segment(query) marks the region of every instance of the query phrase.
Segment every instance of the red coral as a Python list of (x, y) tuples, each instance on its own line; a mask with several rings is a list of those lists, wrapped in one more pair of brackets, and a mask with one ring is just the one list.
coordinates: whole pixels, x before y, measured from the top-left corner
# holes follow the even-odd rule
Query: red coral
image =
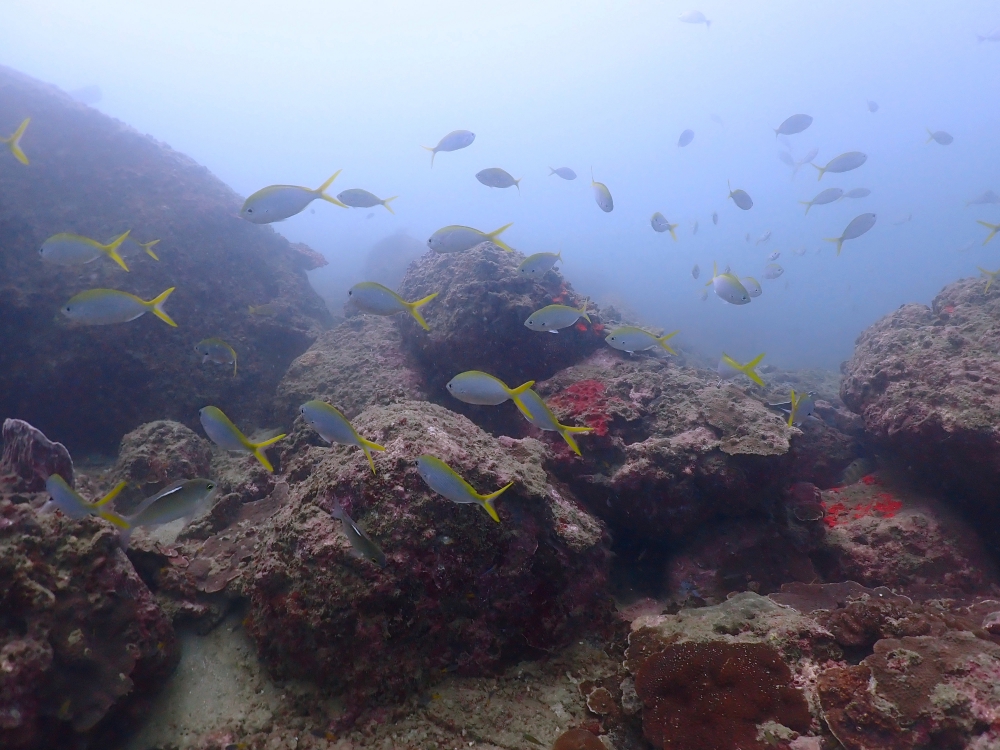
[(644, 736), (656, 747), (671, 750), (698, 748), (702, 750), (765, 750), (767, 745), (757, 738), (757, 725), (771, 719), (800, 732), (807, 731), (812, 720), (803, 693), (791, 686), (792, 677), (788, 667), (773, 647), (758, 643), (675, 643), (647, 659), (638, 671), (635, 682), (636, 692), (644, 702), (643, 725)]
[(847, 512), (847, 508), (845, 504), (841, 502), (838, 502), (826, 507), (826, 514), (824, 517), (824, 522), (828, 527), (833, 528), (839, 521), (839, 516)]
[(607, 434), (611, 418), (607, 410), (608, 399), (605, 395), (606, 388), (604, 384), (597, 380), (589, 379), (575, 383), (549, 399), (550, 405), (567, 412), (572, 417), (580, 418), (586, 426), (593, 428), (596, 435), (603, 436)]
[(877, 485), (881, 483), (879, 479), (874, 475), (866, 475), (861, 478), (860, 482), (868, 486)]
[(874, 510), (878, 512), (885, 518), (892, 518), (902, 508), (903, 503), (897, 499), (893, 498), (891, 494), (883, 492), (877, 495), (877, 500), (873, 506)]

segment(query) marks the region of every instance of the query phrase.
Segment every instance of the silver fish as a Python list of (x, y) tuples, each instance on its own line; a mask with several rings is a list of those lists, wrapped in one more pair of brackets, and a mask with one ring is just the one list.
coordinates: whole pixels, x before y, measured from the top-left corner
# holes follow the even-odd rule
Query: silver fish
[(718, 225), (718, 221), (719, 219), (718, 214), (717, 212), (713, 212), (712, 216), (712, 220), (714, 225)]
[(767, 279), (773, 280), (781, 276), (785, 270), (777, 263), (769, 263), (764, 269), (763, 276)]
[(823, 238), (827, 241), (837, 244), (837, 254), (839, 255), (844, 241), (857, 238), (869, 231), (875, 225), (877, 217), (875, 213), (866, 213), (858, 216), (853, 219), (846, 228), (841, 236), (837, 238)]
[(796, 114), (789, 117), (778, 126), (774, 131), (776, 135), (790, 135), (799, 133), (805, 130), (812, 124), (813, 120), (811, 116), (803, 114)]
[(735, 190), (731, 189), (731, 184), (729, 185), (730, 191), (728, 197), (734, 200), (734, 202), (741, 210), (748, 210), (752, 208), (753, 202), (750, 196), (744, 191), (740, 189)]
[(768, 242), (772, 235), (771, 230), (766, 230), (763, 235), (756, 240), (755, 246)]
[(692, 270), (692, 277), (696, 280), (699, 278), (700, 274), (700, 270), (699, 265), (695, 264)]
[(806, 206), (805, 214), (807, 214), (813, 205), (824, 205), (829, 204), (838, 200), (844, 196), (844, 191), (840, 188), (829, 188), (822, 191), (818, 194), (810, 201), (799, 201), (799, 203)]
[(780, 257), (781, 253), (780, 251), (775, 251), (769, 255), (767, 259), (767, 260), (771, 261), (775, 261)]
[(331, 515), (341, 521), (343, 530), (353, 549), (355, 555), (367, 559), (380, 568), (386, 567), (386, 556), (379, 546), (368, 536), (344, 510), (341, 505), (339, 499), (335, 499)]
[(854, 188), (843, 193), (843, 198), (858, 199), (866, 197), (871, 194), (871, 190), (866, 188)]
[(694, 131), (690, 129), (685, 129), (680, 135), (677, 145), (680, 147), (685, 147), (690, 144), (693, 140), (694, 136)]
[(820, 167), (814, 164), (812, 165), (819, 171), (818, 179), (819, 181), (826, 172), (837, 173), (842, 173), (856, 169), (863, 165), (867, 160), (867, 156), (861, 152), (846, 152), (834, 158), (825, 167)]
[(550, 176), (554, 174), (565, 180), (575, 180), (577, 177), (575, 171), (568, 167), (552, 168), (550, 167)]
[(480, 183), (488, 187), (501, 189), (508, 188), (512, 186), (516, 187), (519, 193), (519, 185), (520, 179), (515, 179), (507, 172), (501, 168), (495, 167), (481, 170), (475, 176)]
[(995, 204), (1000, 205), (1000, 196), (989, 188), (985, 192), (973, 199), (966, 202), (966, 206), (975, 205), (984, 205)]
[(465, 148), (472, 144), (475, 139), (475, 134), (470, 131), (464, 130), (457, 130), (449, 133), (443, 137), (435, 147), (431, 147), (423, 146), (424, 149), (430, 151), (432, 154), (431, 166), (433, 167), (434, 159), (437, 152), (450, 152)]
[(879, 109), (879, 104), (872, 100), (867, 100), (867, 107), (870, 113), (876, 113)]
[(927, 130), (929, 136), (926, 143), (930, 143), (932, 140), (941, 145), (950, 145), (954, 140), (953, 136), (942, 130), (932, 132), (928, 127)]

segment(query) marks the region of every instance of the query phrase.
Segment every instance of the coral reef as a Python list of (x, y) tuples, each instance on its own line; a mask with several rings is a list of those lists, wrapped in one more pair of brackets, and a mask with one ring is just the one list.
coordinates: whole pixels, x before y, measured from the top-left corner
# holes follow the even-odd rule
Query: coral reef
[(44, 490), (46, 481), (52, 474), (59, 474), (71, 487), (74, 482), (74, 466), (68, 450), (60, 443), (51, 441), (39, 430), (19, 419), (5, 419), (2, 427), (3, 453), (0, 459), (0, 479), (6, 491), (21, 492), (39, 492)]
[(163, 683), (177, 661), (177, 650), (172, 626), (119, 548), (112, 526), (91, 516), (75, 522), (56, 514), (39, 516), (28, 503), (15, 504), (0, 497), (0, 612), (0, 745), (11, 750), (51, 748), (75, 742), (74, 737), (87, 733), (106, 740), (134, 722), (146, 700)]
[[(282, 458), (290, 482), (291, 501), (277, 511), (251, 565), (248, 626), (265, 662), (278, 675), (308, 674), (326, 686), (349, 692), (356, 710), (367, 697), (400, 697), (444, 670), (467, 674), (486, 674), (522, 656), (542, 654), (586, 628), (598, 628), (609, 606), (603, 595), (608, 558), (602, 525), (577, 503), (568, 489), (548, 476), (542, 468), (543, 446), (535, 440), (494, 439), (462, 417), (423, 401), (369, 407), (353, 421), (359, 431), (387, 447), (374, 456), (378, 473), (373, 476), (361, 451), (345, 446), (321, 447), (308, 444), (316, 438), (300, 419)], [(498, 499), (499, 525), (476, 505), (457, 505), (430, 491), (417, 473), (413, 458), (426, 451), (440, 457), (480, 490), (492, 490), (512, 481), (515, 485)], [(351, 547), (330, 511), (335, 498), (384, 550), (388, 563), (384, 570), (353, 556)]]
[[(199, 164), (57, 90), (7, 68), (0, 68), (0, 110), (13, 118), (30, 117), (31, 166), (0, 172), (0, 243), (3, 268), (0, 315), (5, 322), (0, 339), (0, 413), (24, 419), (73, 448), (110, 452), (123, 434), (152, 419), (175, 419), (193, 427), (200, 407), (213, 402), (240, 424), (262, 420), (270, 409), (268, 398), (289, 363), (307, 348), (330, 319), (319, 297), (311, 290), (305, 271), (321, 260), (267, 228), (237, 218), (241, 199)], [(57, 311), (74, 294), (93, 287), (117, 288), (148, 299), (176, 286), (166, 308), (180, 327), (172, 329), (151, 316), (117, 326), (72, 327)], [(38, 251), (45, 239), (59, 232), (75, 232), (104, 242), (128, 229), (138, 241), (158, 240), (159, 263), (144, 254), (129, 259), (130, 273), (104, 260), (80, 268), (56, 266), (40, 260)], [(227, 340), (239, 354), (239, 374), (201, 362), (192, 349), (197, 342), (213, 335)], [(248, 309), (267, 304), (254, 315)]]

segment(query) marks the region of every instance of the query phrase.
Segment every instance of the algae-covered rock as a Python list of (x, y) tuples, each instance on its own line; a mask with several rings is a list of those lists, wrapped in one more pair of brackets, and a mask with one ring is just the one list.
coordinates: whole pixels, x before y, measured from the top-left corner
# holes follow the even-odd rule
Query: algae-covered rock
[[(375, 475), (357, 448), (321, 446), (300, 419), (282, 458), (291, 484), (291, 501), (277, 511), (253, 559), (248, 626), (268, 667), (280, 675), (308, 677), (356, 697), (397, 697), (443, 670), (482, 675), (521, 657), (536, 656), (602, 622), (608, 609), (603, 593), (608, 557), (603, 526), (542, 468), (543, 446), (533, 439), (492, 438), (465, 418), (426, 402), (406, 402), (366, 408), (353, 422), (359, 433), (387, 447), (375, 455)], [(513, 481), (514, 485), (495, 502), (502, 522), (495, 523), (478, 504), (458, 505), (431, 491), (417, 473), (414, 459), (424, 452), (440, 457), (484, 494)], [(357, 557), (330, 509), (336, 499), (382, 549), (388, 561), (384, 569)]]
[[(198, 408), (215, 403), (239, 424), (262, 421), (270, 409), (268, 398), (289, 363), (307, 348), (330, 319), (324, 305), (310, 287), (305, 272), (323, 260), (270, 230), (239, 219), (240, 197), (193, 160), (48, 86), (7, 68), (0, 68), (0, 132), (11, 133), (24, 118), (32, 118), (21, 144), (31, 161), (27, 167), (11, 160), (0, 173), (0, 319), (0, 414), (26, 419), (70, 448), (110, 451), (127, 431), (153, 419), (171, 419), (196, 426)], [(173, 329), (149, 314), (125, 324), (84, 327), (70, 324), (58, 311), (71, 296), (91, 288), (115, 288), (149, 299), (176, 286), (164, 308), (179, 326)], [(73, 232), (104, 242), (128, 230), (137, 241), (161, 240), (155, 247), (159, 263), (141, 251), (127, 257), (128, 273), (106, 257), (78, 268), (45, 263), (38, 254), (43, 241), (56, 233)], [(202, 363), (193, 346), (207, 337), (220, 337), (234, 346), (240, 362), (235, 379), (231, 368)]]

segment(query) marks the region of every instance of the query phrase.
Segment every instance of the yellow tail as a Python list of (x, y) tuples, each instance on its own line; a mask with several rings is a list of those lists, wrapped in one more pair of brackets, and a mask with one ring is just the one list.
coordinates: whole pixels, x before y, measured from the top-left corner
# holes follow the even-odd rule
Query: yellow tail
[(411, 303), (406, 303), (407, 306), (411, 314), (421, 326), (425, 330), (431, 330), (418, 309), (418, 308), (432, 301), (440, 293), (434, 293), (424, 298)]
[(754, 368), (761, 362), (766, 353), (759, 355), (745, 365), (741, 365), (723, 352), (722, 358), (725, 363), (734, 369), (744, 374), (754, 382), (760, 386), (765, 388), (765, 383), (755, 371)]
[(592, 322), (589, 316), (588, 312), (589, 302), (589, 298), (584, 301), (582, 306), (578, 310), (582, 316), (589, 322)]
[(679, 329), (675, 331), (670, 333), (656, 339), (660, 346), (671, 354), (676, 355), (676, 353), (666, 342), (671, 338), (679, 333)]
[(20, 125), (13, 135), (8, 138), (0, 139), (7, 144), (15, 158), (24, 165), (29, 165), (29, 160), (19, 145), (20, 140), (30, 122), (30, 118), (26, 118)]
[(493, 520), (499, 523), (500, 519), (493, 502), (494, 499), (513, 486), (514, 482), (511, 482), (500, 489), (487, 495), (475, 494), (478, 500), (482, 502), (484, 508)]
[(813, 204), (810, 200), (810, 202), (803, 201), (799, 201), (799, 203), (806, 206), (805, 213), (805, 215), (807, 215)]
[(163, 309), (163, 305), (172, 292), (175, 291), (175, 287), (171, 287), (152, 300), (148, 303), (154, 315), (172, 327), (177, 327), (177, 325)]
[(130, 233), (130, 229), (113, 240), (107, 245), (101, 246), (102, 250), (125, 270), (128, 272), (129, 270), (123, 259), (117, 251), (118, 247), (127, 239)]
[(518, 396), (528, 390), (533, 386), (536, 381), (531, 380), (513, 389), (508, 389), (508, 392), (511, 397)]
[(102, 498), (94, 503), (93, 502), (94, 507), (101, 507), (111, 502), (127, 485), (127, 481), (122, 481), (106, 495)]
[(515, 187), (517, 188), (519, 194), (519, 184), (522, 178), (521, 178), (519, 179), (514, 180)]
[(431, 160), (431, 167), (433, 168), (434, 159), (436, 155), (437, 151), (435, 147), (420, 146), (424, 149), (430, 151), (432, 155)]
[(818, 177), (818, 181), (820, 181), (822, 177), (825, 173), (826, 169), (825, 167), (820, 167), (814, 164), (810, 164), (819, 171)]
[(842, 248), (843, 239), (838, 237), (839, 238), (823, 238), (823, 240), (829, 242), (837, 244), (837, 253), (838, 257)]
[(257, 459), (268, 471), (273, 473), (273, 466), (267, 458), (262, 449), (267, 447), (286, 437), (286, 434), (282, 434), (259, 443), (253, 443), (247, 440), (246, 444), (251, 450), (253, 454)]
[(673, 225), (668, 224), (668, 228), (671, 236), (674, 241), (677, 241), (677, 237), (675, 232), (674, 229), (676, 228), (677, 224), (673, 224)]
[(158, 261), (160, 260), (157, 255), (153, 252), (152, 247), (161, 241), (157, 239), (146, 243), (138, 243), (142, 247), (143, 247), (146, 253), (155, 260)]
[(334, 174), (323, 183), (316, 191), (322, 199), (335, 205), (346, 208), (347, 206), (335, 198), (326, 194), (326, 189), (332, 184), (342, 171), (343, 170), (338, 170)]
[(987, 244), (1000, 230), (1000, 224), (990, 224), (981, 220), (977, 220), (977, 224), (978, 223), (990, 229), (991, 231), (990, 233), (984, 241), (983, 245)]
[(381, 203), (392, 215), (394, 212), (390, 206), (388, 205), (391, 201), (395, 200), (398, 196), (393, 196), (383, 200)]
[(576, 440), (571, 436), (574, 434), (591, 432), (594, 428), (586, 427), (574, 427), (559, 424), (559, 430), (560, 434), (575, 454), (582, 455)]
[(499, 235), (511, 226), (512, 226), (513, 222), (511, 222), (499, 228), (493, 232), (488, 234), (487, 238), (507, 252), (513, 252), (513, 248), (512, 248), (499, 239)]
[(988, 279), (987, 283), (984, 289), (984, 293), (987, 291), (1000, 274), (1000, 268), (997, 272), (992, 272), (985, 269), (977, 266), (978, 270)]
[(359, 444), (367, 459), (374, 475), (376, 471), (373, 459), (370, 453), (370, 450), (384, 451), (386, 447), (368, 440), (359, 436)]

